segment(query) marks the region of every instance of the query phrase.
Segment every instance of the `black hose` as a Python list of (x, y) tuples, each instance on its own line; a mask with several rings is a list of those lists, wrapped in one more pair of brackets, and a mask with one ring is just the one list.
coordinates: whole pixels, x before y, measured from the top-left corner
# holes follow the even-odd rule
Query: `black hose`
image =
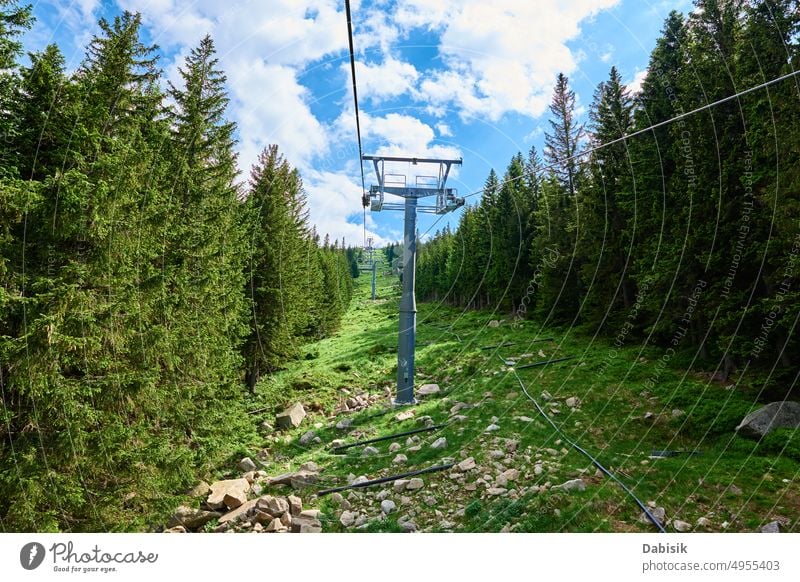
[(446, 470), (456, 465), (456, 463), (451, 463), (447, 464), (434, 466), (424, 469), (386, 477), (367, 481), (361, 483), (320, 490), (316, 493), (319, 496), (356, 488), (361, 488), (393, 481), (407, 477), (411, 477), (423, 474)]
[(569, 356), (565, 357), (556, 359), (537, 362), (520, 366), (516, 366), (516, 370), (530, 368), (547, 365), (571, 359), (572, 359), (576, 356)]
[(659, 529), (661, 533), (667, 533), (662, 525), (657, 518), (653, 515), (642, 501), (619, 479), (608, 470), (593, 456), (564, 434), (561, 430), (544, 411), (533, 397), (528, 392), (524, 384), (517, 374), (515, 370), (512, 369), (517, 380), (526, 396), (531, 400), (539, 412), (547, 421), (561, 436), (565, 440), (574, 448), (591, 460), (592, 463), (602, 472), (621, 486), (626, 493), (630, 496), (654, 525)]
[(429, 427), (421, 428), (403, 432), (355, 442), (350, 444), (336, 446), (331, 449), (334, 451), (342, 451), (354, 447), (392, 439), (398, 437), (437, 430), (446, 426), (445, 424), (440, 424)]

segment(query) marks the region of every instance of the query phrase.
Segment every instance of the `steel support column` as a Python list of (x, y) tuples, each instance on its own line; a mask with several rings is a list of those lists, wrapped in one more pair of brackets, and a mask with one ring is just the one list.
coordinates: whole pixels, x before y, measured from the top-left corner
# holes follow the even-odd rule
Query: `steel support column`
[(416, 234), (417, 199), (409, 196), (405, 202), (403, 269), (403, 286), (399, 312), (399, 334), (397, 376), (397, 394), (394, 403), (398, 405), (415, 404), (414, 391), (414, 371), (416, 314), (415, 289)]

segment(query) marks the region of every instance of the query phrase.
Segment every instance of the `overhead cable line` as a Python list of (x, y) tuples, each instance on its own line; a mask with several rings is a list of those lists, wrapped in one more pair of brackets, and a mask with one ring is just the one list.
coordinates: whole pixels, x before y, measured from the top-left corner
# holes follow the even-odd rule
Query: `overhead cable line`
[[(349, 0), (345, 0), (345, 5), (347, 22), (349, 49), (354, 105), (357, 134), (360, 173), (362, 186), (362, 195), (366, 192), (365, 181), (362, 158), (363, 157), (362, 144), (360, 130), (360, 121), (358, 103), (356, 77), (354, 47), (353, 40), (351, 10)], [(366, 205), (363, 208), (363, 238), (364, 236), (363, 246), (366, 246)]]
[[(800, 69), (786, 74), (776, 78), (705, 105), (642, 129), (601, 144), (548, 165), (539, 168), (540, 171), (557, 168), (565, 163), (585, 156), (607, 147), (680, 120), (694, 114), (737, 98), (741, 96), (761, 89), (800, 74)], [(496, 187), (528, 177), (524, 174), (517, 177), (501, 181)], [(487, 188), (483, 188), (465, 196), (467, 198), (483, 193)]]

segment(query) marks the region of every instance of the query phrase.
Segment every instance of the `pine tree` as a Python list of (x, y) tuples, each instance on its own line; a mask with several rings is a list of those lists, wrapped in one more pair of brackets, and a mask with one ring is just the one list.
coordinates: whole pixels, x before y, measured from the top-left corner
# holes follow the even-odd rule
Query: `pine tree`
[(575, 118), (575, 92), (569, 88), (568, 78), (559, 72), (551, 103), (549, 109), (553, 118), (549, 121), (552, 131), (545, 134), (545, 159), (554, 166), (553, 170), (565, 192), (570, 198), (574, 198), (578, 189), (580, 180), (578, 160), (572, 158), (579, 152), (580, 145), (584, 132), (583, 127)]

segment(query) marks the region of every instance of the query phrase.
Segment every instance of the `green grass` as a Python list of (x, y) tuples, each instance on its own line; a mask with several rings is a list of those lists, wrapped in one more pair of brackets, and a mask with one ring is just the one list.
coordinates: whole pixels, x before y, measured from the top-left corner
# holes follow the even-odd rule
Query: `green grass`
[[(618, 349), (609, 341), (562, 329), (543, 328), (531, 320), (515, 326), (507, 318), (497, 329), (486, 326), (491, 319), (503, 319), (500, 313), (456, 310), (443, 305), (419, 304), (415, 383), (437, 382), (443, 392), (415, 406), (416, 418), (427, 415), (436, 423), (447, 422), (452, 405), (462, 401), (474, 406), (461, 412), (466, 418), (439, 431), (419, 434), (420, 451), (409, 451), (405, 438), (397, 439), (409, 461), (404, 465), (393, 465), (388, 440), (374, 445), (380, 454), (365, 459), (357, 446), (345, 455), (332, 455), (328, 444), (336, 438), (349, 442), (421, 427), (415, 419), (396, 421), (397, 411), (377, 415), (389, 404), (388, 388), (393, 394), (396, 359), (398, 282), (394, 277), (379, 277), (378, 302), (370, 301), (368, 279), (359, 278), (354, 301), (335, 336), (302, 347), (300, 358), (261, 383), (253, 400), (253, 422), (269, 421), (290, 402), (301, 401), (310, 413), (299, 429), (270, 436), (266, 442), (272, 474), (288, 470), (312, 459), (322, 467), (323, 486), (345, 485), (348, 474), (374, 478), (427, 467), (448, 456), (457, 461), (471, 455), (493, 478), (498, 471), (492, 451), (502, 451), (503, 468), (517, 468), (522, 475), (514, 487), (517, 498), (482, 496), (483, 486), (471, 492), (464, 485), (481, 476), (473, 473), (462, 483), (446, 472), (424, 475), (425, 488), (411, 494), (407, 505), (387, 486), (399, 511), (379, 521), (379, 502), (373, 497), (382, 487), (357, 490), (352, 496), (353, 510), (365, 511), (371, 520), (363, 531), (399, 531), (398, 518), (410, 514), (421, 530), (441, 531), (448, 521), (455, 531), (654, 531), (653, 527), (638, 520), (640, 510), (616, 483), (595, 475), (595, 467), (545, 422), (500, 358), (520, 357), (519, 364), (572, 355), (573, 360), (518, 372), (529, 393), (548, 409), (541, 393), (549, 392), (560, 412), (550, 417), (565, 434), (591, 452), (644, 500), (665, 507), (668, 517), (695, 523), (703, 515), (712, 523), (701, 531), (750, 531), (775, 518), (788, 517), (796, 531), (800, 497), (797, 492), (800, 458), (796, 435), (779, 432), (759, 444), (734, 435), (733, 428), (755, 404), (743, 381), (735, 390), (677, 367), (682, 358), (662, 363), (663, 350), (632, 344)], [(351, 415), (353, 427), (348, 433), (335, 429), (334, 409), (347, 397), (344, 391), (382, 395), (382, 404)], [(324, 498), (309, 501), (325, 510), (325, 531), (345, 531), (337, 521), (337, 505)], [(579, 476), (588, 482), (585, 492), (535, 491), (540, 486), (557, 484)], [(304, 448), (297, 441), (306, 430), (315, 430), (323, 443)], [(653, 449), (698, 452), (660, 459), (648, 459)], [(449, 441), (445, 451), (432, 450), (428, 445), (441, 435)], [(576, 395), (582, 402), (579, 411), (570, 410), (563, 400)], [(548, 460), (541, 475), (533, 474), (536, 460)], [(516, 345), (489, 350), (479, 348), (509, 341)], [(496, 416), (499, 432), (483, 432)], [(504, 456), (512, 441), (517, 443), (513, 457)]]

